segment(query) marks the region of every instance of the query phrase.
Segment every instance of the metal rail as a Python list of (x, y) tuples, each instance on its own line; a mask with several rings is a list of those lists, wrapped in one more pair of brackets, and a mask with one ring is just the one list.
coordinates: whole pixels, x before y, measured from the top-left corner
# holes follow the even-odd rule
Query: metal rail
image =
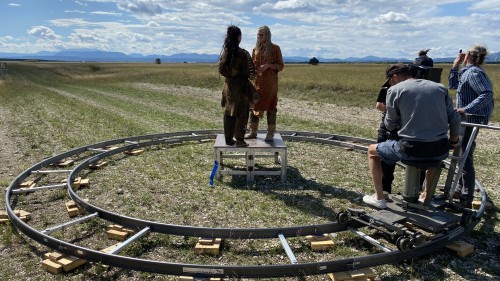
[[(212, 130), (201, 130), (139, 136), (107, 141), (78, 148), (44, 160), (34, 165), (17, 176), (9, 186), (6, 192), (6, 210), (14, 226), (33, 240), (61, 252), (88, 260), (128, 269), (174, 275), (217, 277), (241, 277), (256, 278), (313, 275), (357, 269), (391, 263), (413, 258), (432, 252), (448, 244), (474, 227), (479, 221), (484, 212), (486, 193), (478, 181), (476, 185), (482, 196), (482, 205), (479, 211), (475, 212), (467, 225), (458, 227), (416, 248), (403, 252), (390, 249), (359, 232), (355, 233), (383, 250), (385, 253), (359, 257), (317, 262), (299, 263), (291, 251), (286, 251), (292, 264), (255, 266), (237, 265), (211, 265), (189, 264), (133, 258), (116, 254), (126, 243), (111, 253), (106, 253), (72, 244), (46, 234), (79, 222), (71, 222), (41, 231), (34, 229), (15, 215), (11, 206), (12, 198), (21, 183), (31, 175), (68, 157), (85, 153), (93, 154), (71, 170), (68, 176), (66, 187), (72, 200), (93, 214), (80, 220), (85, 221), (96, 217), (126, 226), (143, 229), (128, 241), (135, 241), (147, 233), (154, 232), (185, 236), (221, 238), (256, 239), (274, 238), (279, 237), (286, 249), (287, 245), (285, 237), (293, 237), (346, 231), (348, 226), (336, 222), (327, 224), (271, 228), (251, 228), (247, 229), (229, 228), (211, 228), (166, 224), (123, 216), (95, 206), (79, 197), (73, 189), (71, 184), (81, 170), (88, 168), (90, 164), (118, 153), (152, 145), (191, 142), (215, 138), (220, 131)], [(331, 134), (291, 131), (280, 131), (284, 140), (317, 143), (351, 148), (355, 150), (366, 151), (367, 145), (376, 142), (367, 139)], [(113, 145), (123, 145), (112, 150), (105, 150), (101, 148)], [(349, 230), (354, 231), (359, 225), (353, 223), (349, 225)]]

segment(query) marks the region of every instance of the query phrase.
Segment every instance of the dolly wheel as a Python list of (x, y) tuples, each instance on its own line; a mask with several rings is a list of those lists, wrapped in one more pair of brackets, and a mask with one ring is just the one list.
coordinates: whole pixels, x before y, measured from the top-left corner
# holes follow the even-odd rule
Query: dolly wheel
[(461, 221), (460, 224), (463, 228), (464, 227), (470, 224), (472, 220), (472, 215), (470, 213), (466, 212), (464, 212), (461, 217)]
[(396, 242), (397, 248), (401, 251), (405, 251), (410, 249), (411, 245), (411, 240), (406, 237), (402, 236), (398, 238)]
[(338, 213), (337, 212), (336, 218), (339, 223), (344, 224), (348, 222), (349, 218), (349, 214), (347, 212), (343, 211)]
[(415, 247), (417, 247), (424, 243), (426, 241), (426, 237), (425, 236), (421, 234), (417, 234), (416, 236), (410, 239), (410, 244)]

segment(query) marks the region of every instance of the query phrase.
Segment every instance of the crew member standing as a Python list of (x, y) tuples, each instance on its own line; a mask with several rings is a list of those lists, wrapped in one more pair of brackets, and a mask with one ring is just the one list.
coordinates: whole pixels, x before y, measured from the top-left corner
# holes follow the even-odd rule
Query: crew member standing
[(418, 54), (418, 57), (415, 59), (414, 64), (423, 66), (432, 67), (433, 67), (433, 59), (428, 56), (427, 54), (430, 50), (431, 49), (427, 49), (423, 50), (420, 50)]
[[(468, 49), (466, 53), (459, 53), (454, 62), (449, 75), (449, 89), (457, 89), (457, 112), (463, 115), (469, 115), (464, 118), (468, 122), (487, 125), (492, 114), (494, 106), (493, 92), (492, 83), (484, 71), (481, 66), (484, 62), (486, 56), (488, 52), (484, 46), (478, 45), (473, 45)], [(464, 164), (462, 176), (458, 185), (462, 187), (460, 201), (464, 207), (472, 208), (473, 195), (475, 188), (475, 170), (473, 160), (473, 156), (476, 144), (473, 138), (471, 148)], [(472, 133), (473, 127), (466, 127), (462, 142), (462, 151), (464, 151)], [(459, 70), (459, 66), (463, 61), (466, 65)]]

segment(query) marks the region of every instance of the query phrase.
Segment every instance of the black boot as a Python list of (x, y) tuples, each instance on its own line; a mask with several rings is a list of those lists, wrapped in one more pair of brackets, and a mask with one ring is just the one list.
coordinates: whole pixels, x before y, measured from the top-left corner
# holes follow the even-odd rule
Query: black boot
[(233, 146), (235, 143), (234, 139), (233, 141), (234, 131), (236, 119), (234, 116), (224, 115), (223, 123), (224, 127), (224, 134), (226, 145)]
[(236, 141), (236, 146), (241, 147), (245, 147), (249, 145), (244, 141), (244, 140), (246, 128), (248, 120), (248, 111), (246, 111), (246, 112), (239, 115), (236, 119), (234, 129), (234, 134)]

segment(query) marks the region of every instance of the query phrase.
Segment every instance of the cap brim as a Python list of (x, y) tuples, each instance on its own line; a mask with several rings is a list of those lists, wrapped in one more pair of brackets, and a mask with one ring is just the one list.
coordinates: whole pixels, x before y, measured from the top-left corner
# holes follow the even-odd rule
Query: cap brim
[(389, 82), (390, 78), (391, 77), (389, 77), (382, 86), (382, 87), (386, 87), (389, 88), (390, 86)]

